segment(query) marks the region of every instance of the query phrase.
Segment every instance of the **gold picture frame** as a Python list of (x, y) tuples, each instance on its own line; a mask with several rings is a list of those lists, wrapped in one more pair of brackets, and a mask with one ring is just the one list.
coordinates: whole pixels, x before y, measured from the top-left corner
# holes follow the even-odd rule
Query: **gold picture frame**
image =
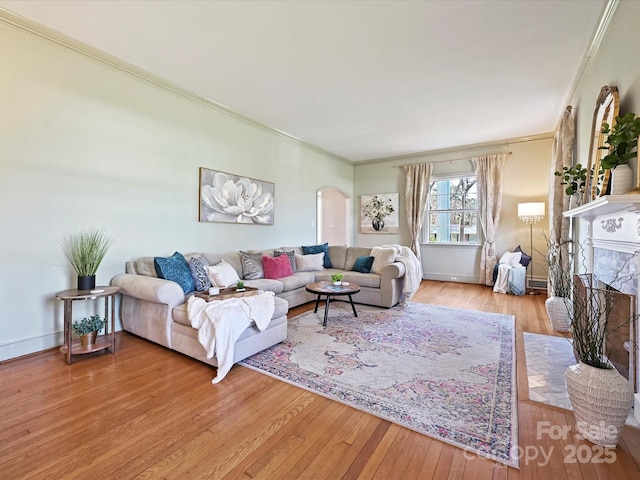
[(615, 119), (619, 113), (619, 95), (617, 87), (604, 85), (601, 89), (597, 99), (592, 124), (590, 150), (587, 165), (587, 171), (589, 172), (588, 183), (583, 204), (605, 195), (609, 182), (610, 170), (602, 168), (601, 162), (606, 153), (601, 147), (605, 145), (606, 141), (606, 135), (602, 133), (603, 124), (606, 123), (612, 128), (615, 123)]

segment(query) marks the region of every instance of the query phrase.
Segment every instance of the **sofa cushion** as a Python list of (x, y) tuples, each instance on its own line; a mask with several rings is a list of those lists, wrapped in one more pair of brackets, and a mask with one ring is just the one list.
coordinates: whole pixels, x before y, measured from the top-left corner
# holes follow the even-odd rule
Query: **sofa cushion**
[(154, 257), (149, 256), (147, 257), (141, 257), (137, 259), (135, 263), (135, 267), (136, 273), (141, 275), (153, 277), (158, 277), (155, 268)]
[(222, 260), (223, 260), (230, 264), (234, 269), (237, 272), (238, 276), (242, 276), (242, 264), (240, 254), (236, 251), (230, 252), (218, 254), (214, 253), (202, 253), (202, 256), (206, 258), (210, 265), (214, 265), (218, 264)]
[(355, 262), (351, 270), (362, 273), (370, 273), (374, 258), (373, 256), (360, 256)]
[(344, 275), (342, 279), (343, 282), (355, 283), (363, 287), (376, 288), (380, 288), (381, 284), (381, 276), (377, 274), (371, 273), (362, 273), (351, 271), (347, 271)]
[(179, 284), (182, 288), (185, 294), (188, 293), (193, 292), (195, 289), (194, 281), (187, 263), (183, 255), (176, 251), (171, 257), (154, 257), (154, 264), (157, 276), (160, 278), (173, 281)]
[(292, 272), (294, 274), (297, 270), (295, 259), (295, 252), (292, 250), (288, 251), (284, 251), (274, 250), (273, 255), (274, 253), (274, 257), (277, 257), (282, 255), (286, 255), (288, 258), (291, 266)]
[(296, 269), (298, 272), (305, 271), (320, 271), (324, 269), (323, 265), (326, 254), (323, 252), (315, 254), (295, 255), (296, 261)]
[(203, 257), (192, 257), (189, 261), (189, 267), (194, 281), (195, 289), (200, 292), (207, 291), (211, 287), (211, 283), (208, 277), (206, 272), (205, 267), (209, 265), (208, 261)]
[(224, 288), (228, 287), (237, 283), (239, 277), (236, 271), (229, 263), (222, 259), (219, 263), (213, 266), (208, 266), (204, 268), (213, 286)]
[(348, 247), (347, 252), (344, 269), (347, 270), (352, 270), (354, 264), (357, 259), (362, 256), (371, 256), (371, 248), (365, 247)]
[(298, 272), (294, 274), (280, 279), (279, 280), (283, 283), (284, 291), (290, 291), (299, 288), (303, 287), (309, 283), (316, 281), (316, 276), (315, 272)]
[(328, 242), (321, 245), (303, 246), (301, 247), (304, 255), (316, 254), (320, 253), (324, 253), (323, 262), (324, 268), (332, 268), (331, 260), (329, 256), (328, 247)]
[(277, 279), (291, 275), (293, 273), (288, 256), (284, 255), (276, 257), (271, 257), (264, 255), (262, 259), (264, 271), (264, 278), (271, 279)]
[(373, 247), (371, 250), (371, 254), (374, 258), (374, 260), (370, 271), (377, 274), (381, 274), (383, 268), (388, 265), (395, 261), (396, 254), (396, 250), (393, 248)]
[(347, 252), (348, 247), (345, 244), (341, 246), (329, 246), (328, 249), (330, 260), (333, 268), (341, 269), (345, 269), (345, 265)]
[(250, 280), (245, 281), (245, 286), (256, 288), (267, 291), (271, 291), (276, 294), (281, 293), (284, 289), (282, 279), (270, 279), (262, 278), (264, 279)]
[(264, 256), (260, 253), (252, 253), (241, 251), (239, 252), (242, 264), (243, 278), (249, 280), (264, 278), (264, 274), (262, 256)]

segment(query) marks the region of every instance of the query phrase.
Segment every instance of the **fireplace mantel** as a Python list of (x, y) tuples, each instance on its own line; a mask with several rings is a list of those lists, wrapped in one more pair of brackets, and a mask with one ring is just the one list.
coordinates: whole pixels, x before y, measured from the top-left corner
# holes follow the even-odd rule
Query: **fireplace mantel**
[(567, 211), (562, 214), (569, 218), (581, 218), (591, 220), (598, 216), (624, 211), (638, 213), (640, 213), (640, 195), (632, 194), (627, 194), (623, 195), (607, 195), (585, 204)]
[[(584, 257), (580, 267), (604, 285), (609, 285), (625, 293), (635, 296), (635, 312), (640, 312), (640, 194), (627, 194), (625, 195), (608, 195), (562, 213), (565, 218), (579, 218), (587, 229), (580, 234)], [(629, 364), (631, 375), (635, 370), (635, 381), (631, 380), (635, 387), (635, 416), (640, 422), (640, 360), (632, 353)], [(636, 321), (631, 330), (632, 340), (636, 345), (640, 345), (640, 321)], [(624, 281), (620, 282), (621, 277)]]

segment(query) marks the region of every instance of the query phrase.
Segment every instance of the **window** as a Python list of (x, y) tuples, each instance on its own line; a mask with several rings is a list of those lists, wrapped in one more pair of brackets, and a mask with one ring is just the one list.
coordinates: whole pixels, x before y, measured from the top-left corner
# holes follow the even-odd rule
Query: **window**
[(466, 177), (438, 178), (433, 180), (430, 185), (427, 211), (423, 229), (423, 242), (433, 244), (470, 244), (475, 245), (479, 244), (477, 197), (477, 184), (475, 176), (464, 176)]

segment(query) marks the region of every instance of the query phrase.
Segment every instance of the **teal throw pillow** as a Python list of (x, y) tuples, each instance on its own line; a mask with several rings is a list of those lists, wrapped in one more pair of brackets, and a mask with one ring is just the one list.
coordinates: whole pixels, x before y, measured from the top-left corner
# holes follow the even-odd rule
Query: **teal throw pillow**
[(182, 254), (175, 252), (171, 257), (154, 257), (154, 264), (157, 276), (160, 278), (173, 281), (179, 284), (182, 288), (185, 294), (195, 291), (195, 284), (188, 264)]
[(374, 258), (373, 256), (361, 256), (356, 259), (352, 268), (352, 271), (363, 273), (370, 273)]
[(322, 253), (326, 254), (324, 255), (323, 264), (324, 268), (333, 268), (328, 252), (328, 243), (321, 244), (323, 245), (303, 246), (301, 247), (304, 255)]

